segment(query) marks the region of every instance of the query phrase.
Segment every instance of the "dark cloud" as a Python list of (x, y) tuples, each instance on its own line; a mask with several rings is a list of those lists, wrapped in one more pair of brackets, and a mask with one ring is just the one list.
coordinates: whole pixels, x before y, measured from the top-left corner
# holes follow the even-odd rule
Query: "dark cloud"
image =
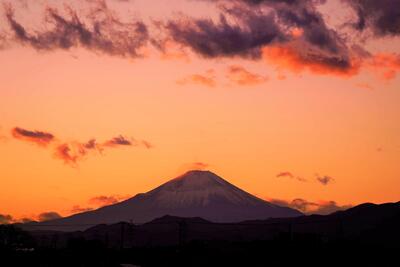
[(400, 34), (400, 0), (378, 0), (380, 1), (372, 0), (342, 0), (345, 2), (354, 10), (357, 16), (357, 22), (352, 25), (359, 31), (363, 31), (367, 29), (370, 29), (374, 35), (379, 37), (386, 36), (395, 36)]
[[(334, 30), (327, 27), (322, 15), (317, 9), (317, 5), (326, 1), (305, 0), (301, 1), (275, 1), (271, 0), (257, 1), (236, 0), (232, 1), (217, 0), (209, 2), (219, 3), (220, 17), (218, 22), (208, 19), (198, 19), (183, 17), (170, 21), (162, 26), (168, 33), (169, 38), (183, 46), (188, 47), (197, 54), (207, 58), (232, 57), (236, 56), (253, 59), (269, 58), (274, 57), (277, 63), (277, 56), (287, 62), (289, 57), (290, 64), (283, 66), (300, 71), (307, 69), (313, 72), (321, 74), (356, 74), (358, 70), (353, 58), (351, 50), (347, 47), (346, 40)], [(275, 48), (272, 53), (264, 53), (268, 47)], [(281, 67), (283, 60), (279, 60)], [(280, 49), (278, 55), (276, 49)]]
[(26, 25), (22, 25), (15, 17), (13, 6), (10, 4), (4, 6), (7, 21), (16, 42), (32, 47), (37, 50), (48, 51), (59, 49), (67, 50), (76, 47), (82, 47), (91, 51), (102, 53), (115, 56), (132, 57), (136, 57), (140, 56), (139, 50), (146, 45), (149, 36), (147, 27), (143, 22), (139, 21), (128, 23), (122, 21), (110, 11), (105, 0), (98, 0), (94, 1), (86, 1), (92, 5), (87, 7), (86, 14), (82, 15), (71, 7), (67, 5), (64, 12), (60, 12), (58, 9), (47, 6), (45, 12), (45, 16), (42, 21), (42, 28), (29, 31)]
[(53, 134), (47, 132), (39, 131), (34, 130), (34, 131), (24, 129), (19, 127), (14, 127), (11, 132), (13, 137), (20, 140), (31, 142), (35, 143), (41, 146), (46, 146), (52, 142), (55, 138)]
[[(167, 32), (169, 38), (178, 43), (191, 48), (196, 53), (206, 58), (227, 57), (233, 57), (238, 56), (248, 58), (261, 58), (261, 47), (270, 43), (280, 41), (286, 38), (279, 28), (274, 19), (273, 14), (264, 14), (261, 10), (248, 8), (242, 5), (238, 5), (233, 9), (225, 9), (220, 15), (218, 22), (208, 19), (195, 19), (183, 16), (175, 20), (170, 20), (162, 26)], [(232, 23), (228, 21), (233, 17), (237, 23)]]
[(44, 221), (48, 221), (57, 219), (62, 218), (62, 216), (56, 212), (44, 212), (38, 215), (38, 217), (39, 221), (43, 222)]
[(316, 180), (323, 185), (327, 185), (334, 181), (334, 178), (330, 176), (324, 175), (326, 176), (321, 176), (317, 175)]
[(350, 205), (342, 205), (344, 206), (339, 205), (334, 201), (330, 201), (312, 202), (299, 198), (289, 201), (277, 199), (268, 199), (268, 201), (272, 203), (280, 206), (284, 206), (296, 209), (306, 214), (317, 214), (326, 215), (340, 210), (344, 210), (353, 207)]
[(10, 215), (0, 214), (0, 224), (9, 224), (14, 222), (14, 220), (12, 216)]

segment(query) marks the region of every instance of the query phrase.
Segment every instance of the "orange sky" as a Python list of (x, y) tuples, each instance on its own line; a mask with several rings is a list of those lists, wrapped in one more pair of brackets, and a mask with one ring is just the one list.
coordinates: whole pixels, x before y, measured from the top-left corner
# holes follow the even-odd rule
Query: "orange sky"
[[(301, 198), (313, 201), (333, 200), (341, 205), (365, 202), (387, 202), (400, 200), (400, 104), (400, 79), (396, 76), (385, 79), (383, 70), (372, 63), (365, 63), (357, 75), (348, 76), (329, 73), (319, 73), (308, 67), (294, 68), (290, 60), (282, 63), (282, 57), (272, 59), (267, 56), (259, 61), (237, 58), (204, 59), (189, 51), (185, 56), (166, 56), (152, 48), (146, 48), (144, 58), (124, 58), (96, 53), (80, 47), (68, 50), (38, 51), (28, 46), (12, 45), (0, 51), (0, 180), (0, 214), (10, 214), (16, 218), (28, 217), (33, 218), (44, 211), (54, 211), (67, 216), (75, 204), (84, 207), (90, 206), (89, 199), (98, 196), (128, 196), (147, 191), (188, 169), (202, 167), (209, 169), (247, 191), (260, 197), (289, 200)], [(56, 158), (53, 147), (65, 142), (86, 142), (92, 138), (104, 142), (120, 135), (138, 141), (145, 140), (152, 144), (150, 150), (143, 145), (133, 146), (107, 147), (101, 152), (93, 151), (72, 165)], [(189, 15), (201, 15), (209, 9), (209, 4), (184, 1), (174, 1), (165, 14), (151, 9), (152, 4), (137, 0), (131, 6), (141, 18), (168, 15), (183, 2)], [(47, 147), (13, 137), (11, 131), (15, 127), (52, 133), (56, 140)], [(400, 37), (386, 37), (366, 43), (371, 54), (385, 53), (390, 55), (399, 52)], [(37, 16), (34, 7), (20, 15), (21, 20)], [(334, 181), (324, 185), (317, 181), (317, 177), (332, 176)], [(282, 172), (290, 172), (294, 177), (275, 177)], [(191, 9), (190, 5), (200, 5), (198, 14)], [(244, 68), (232, 72), (232, 66)], [(6, 22), (0, 20), (1, 26), (8, 27)], [(159, 0), (160, 4), (164, 6), (166, 1)], [(300, 182), (297, 176), (307, 180)]]

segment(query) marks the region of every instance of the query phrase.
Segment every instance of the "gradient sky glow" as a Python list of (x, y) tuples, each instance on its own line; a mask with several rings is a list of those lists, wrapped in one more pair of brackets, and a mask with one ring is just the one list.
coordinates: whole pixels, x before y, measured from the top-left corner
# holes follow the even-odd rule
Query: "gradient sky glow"
[[(0, 214), (10, 214), (15, 218), (35, 218), (42, 212), (54, 211), (68, 216), (73, 206), (92, 207), (89, 200), (96, 196), (130, 196), (149, 190), (189, 169), (202, 168), (211, 170), (243, 189), (264, 199), (292, 200), (300, 198), (315, 202), (335, 200), (339, 205), (356, 204), (363, 202), (390, 202), (400, 200), (400, 77), (399, 34), (376, 36), (369, 32), (358, 33), (350, 26), (342, 26), (356, 17), (349, 6), (340, 1), (329, 0), (317, 7), (331, 29), (342, 29), (351, 41), (369, 52), (368, 56), (359, 57), (363, 64), (357, 75), (338, 75), (331, 71), (316, 71), (302, 65), (294, 70), (292, 61), (282, 56), (270, 58), (268, 46), (259, 60), (240, 57), (203, 57), (187, 46), (173, 42), (169, 42), (167, 51), (162, 51), (149, 44), (139, 49), (143, 55), (137, 58), (114, 56), (78, 46), (68, 49), (38, 50), (15, 39), (2, 7), (0, 13), (0, 36), (4, 33), (6, 43), (0, 51), (0, 205)], [(216, 20), (220, 11), (214, 2), (181, 0), (127, 1), (108, 0), (109, 8), (125, 21), (134, 16), (148, 24), (178, 18), (177, 11), (189, 18), (205, 18), (209, 16)], [(16, 20), (30, 29), (46, 29), (41, 19), (46, 5), (64, 10), (59, 0), (26, 1), (12, 1)], [(64, 143), (75, 144), (93, 139), (99, 141), (99, 151), (92, 151), (72, 164), (59, 159), (53, 147)], [(12, 136), (14, 127), (51, 133), (56, 138), (46, 147)], [(135, 145), (106, 146), (106, 141), (122, 135)], [(66, 1), (80, 11), (99, 1)], [(333, 177), (332, 181), (325, 185), (316, 180), (325, 176)], [(150, 35), (158, 29), (150, 26)], [(146, 147), (143, 141), (149, 142), (153, 147)]]

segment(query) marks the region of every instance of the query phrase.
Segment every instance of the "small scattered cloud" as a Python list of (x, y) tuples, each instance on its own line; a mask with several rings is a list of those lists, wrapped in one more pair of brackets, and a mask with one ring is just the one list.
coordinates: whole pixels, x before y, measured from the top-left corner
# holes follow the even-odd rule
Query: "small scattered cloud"
[[(188, 54), (183, 48), (179, 46), (175, 43), (166, 41), (162, 46), (163, 47), (158, 47), (160, 49), (161, 53), (161, 59), (166, 60), (180, 60), (185, 62), (188, 63), (190, 62), (190, 58)], [(155, 44), (156, 46), (157, 47), (157, 44)]]
[(79, 144), (84, 150), (97, 150), (101, 151), (102, 150), (100, 145), (97, 143), (96, 139), (90, 139), (89, 141), (85, 143)]
[(101, 154), (107, 148), (114, 148), (126, 146), (133, 146), (137, 147), (140, 146), (149, 149), (154, 148), (153, 144), (146, 140), (137, 140), (133, 138), (128, 139), (122, 135), (114, 137), (102, 143), (97, 142), (97, 140), (93, 138), (85, 142), (74, 141), (68, 142), (63, 142), (58, 139), (51, 133), (43, 131), (31, 130), (27, 130), (16, 126), (11, 132), (14, 138), (20, 140), (34, 143), (40, 146), (48, 148), (53, 151), (54, 158), (62, 160), (66, 164), (70, 166), (76, 167), (80, 161), (86, 158), (91, 153), (97, 153)]
[(352, 207), (351, 205), (340, 205), (333, 201), (325, 201), (315, 202), (304, 200), (306, 199), (298, 198), (291, 201), (284, 200), (278, 199), (268, 199), (266, 200), (276, 205), (288, 207), (299, 210), (305, 214), (317, 214), (326, 215), (340, 210), (344, 210), (348, 209)]
[(144, 146), (145, 148), (149, 149), (154, 148), (154, 145), (148, 141), (144, 140), (141, 141), (141, 142)]
[(369, 57), (366, 61), (366, 66), (370, 68), (372, 72), (377, 74), (379, 78), (388, 81), (393, 79), (396, 78), (397, 74), (400, 70), (400, 54), (390, 53), (379, 53)]
[(29, 130), (18, 127), (16, 127), (12, 129), (11, 133), (13, 137), (20, 140), (29, 142), (34, 143), (40, 146), (46, 146), (48, 145), (55, 140), (55, 138), (53, 134), (47, 132), (34, 130)]
[(102, 145), (110, 147), (125, 146), (132, 146), (133, 144), (133, 142), (125, 137), (121, 135), (118, 136), (113, 138), (107, 141)]
[(182, 164), (178, 169), (176, 173), (176, 175), (181, 175), (182, 173), (186, 173), (187, 171), (196, 170), (206, 170), (210, 168), (210, 164), (200, 161), (196, 161), (194, 162), (190, 162)]
[(260, 75), (249, 71), (243, 67), (238, 65), (233, 65), (228, 68), (227, 74), (226, 76), (229, 81), (235, 84), (242, 86), (249, 86), (262, 84), (268, 81), (268, 77)]
[(0, 224), (10, 224), (14, 222), (14, 218), (10, 215), (2, 214), (0, 214)]
[(316, 180), (320, 183), (325, 186), (331, 183), (335, 180), (333, 177), (325, 175), (323, 176), (317, 175)]
[(55, 149), (55, 157), (64, 161), (64, 163), (72, 165), (74, 165), (76, 164), (78, 159), (78, 155), (75, 155), (71, 154), (71, 149), (69, 145), (67, 144), (60, 144), (62, 145), (58, 145)]
[(213, 69), (209, 69), (203, 74), (193, 74), (186, 77), (182, 79), (177, 81), (177, 84), (182, 85), (193, 84), (202, 85), (208, 87), (215, 87), (217, 83), (216, 80), (215, 72)]
[(285, 171), (286, 172), (281, 172), (276, 175), (277, 178), (284, 177), (294, 178), (294, 176), (291, 172)]
[(74, 214), (81, 213), (91, 211), (96, 209), (99, 208), (117, 203), (130, 198), (132, 196), (126, 195), (98, 195), (100, 196), (96, 196), (89, 199), (87, 204), (83, 206), (79, 205), (75, 205), (68, 211), (72, 214)]
[(52, 211), (48, 212), (44, 212), (38, 215), (38, 220), (41, 222), (53, 220), (62, 218), (62, 217), (59, 213)]
[(87, 212), (93, 210), (93, 208), (89, 207), (82, 207), (78, 205), (74, 205), (71, 209), (70, 212), (73, 214)]
[(208, 164), (204, 162), (194, 162), (191, 164), (193, 168), (191, 169), (202, 170), (203, 170), (209, 167), (209, 164)]
[(90, 199), (89, 202), (89, 203), (98, 206), (96, 207), (100, 207), (114, 204), (127, 199), (131, 196), (112, 195), (108, 196), (104, 195), (100, 195), (102, 196), (97, 196)]

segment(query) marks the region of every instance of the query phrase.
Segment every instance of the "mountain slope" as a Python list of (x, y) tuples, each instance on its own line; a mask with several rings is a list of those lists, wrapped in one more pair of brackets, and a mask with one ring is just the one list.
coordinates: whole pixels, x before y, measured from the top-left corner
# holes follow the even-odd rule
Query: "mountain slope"
[(200, 217), (213, 222), (236, 222), (245, 220), (264, 219), (278, 217), (293, 217), (303, 215), (299, 212), (289, 208), (277, 206), (256, 197), (242, 190), (209, 171), (190, 171), (185, 174), (170, 181), (146, 193), (139, 194), (125, 201), (96, 210), (78, 214), (68, 217), (47, 222), (40, 223), (33, 227), (39, 229), (68, 231), (88, 228), (93, 224), (99, 224), (103, 223), (108, 224), (123, 221), (131, 221), (135, 223), (144, 223), (165, 215), (170, 215), (184, 217)]

